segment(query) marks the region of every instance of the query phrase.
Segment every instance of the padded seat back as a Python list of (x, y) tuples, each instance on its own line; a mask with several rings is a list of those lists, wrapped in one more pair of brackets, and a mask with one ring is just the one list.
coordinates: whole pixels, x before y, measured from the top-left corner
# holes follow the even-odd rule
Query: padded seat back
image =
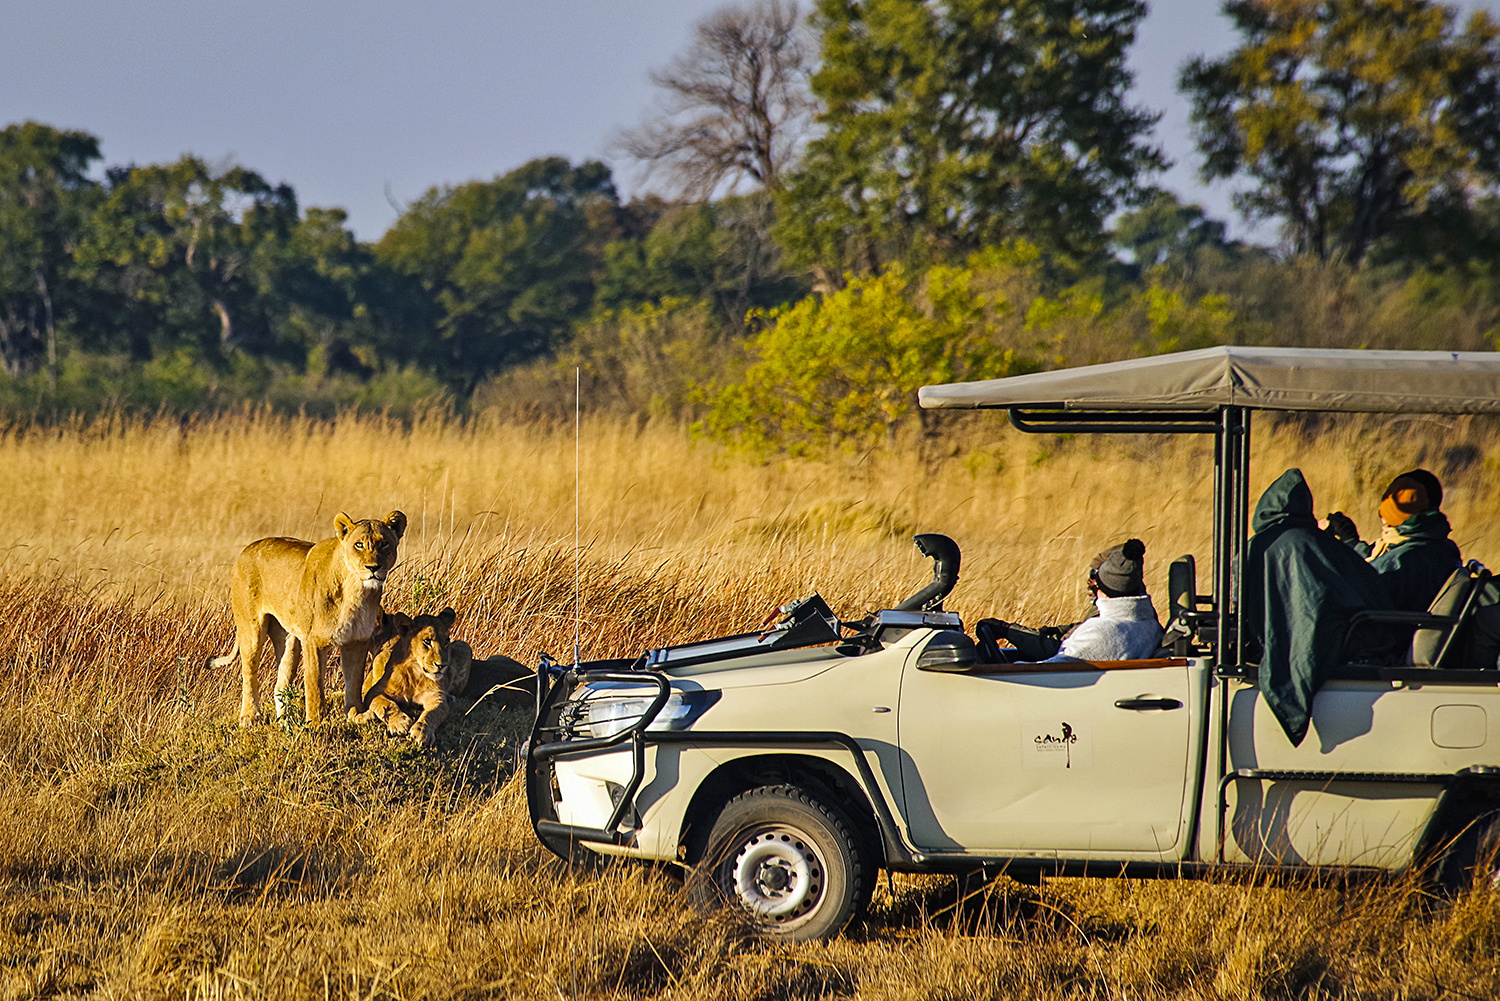
[(1436, 667), (1452, 667), (1464, 645), (1454, 641), (1462, 637), (1455, 635), (1465, 630), (1475, 588), (1481, 579), (1488, 581), (1488, 574), (1478, 577), (1467, 568), (1461, 568), (1454, 571), (1435, 597), (1428, 610), (1432, 615), (1455, 616), (1460, 618), (1456, 622), (1419, 628), (1413, 633), (1408, 660), (1413, 666)]
[(1191, 555), (1182, 555), (1169, 565), (1168, 589), (1169, 595), (1169, 620), (1176, 620), (1183, 611), (1195, 611), (1197, 604), (1195, 558)]
[(1184, 614), (1196, 612), (1199, 598), (1196, 589), (1196, 569), (1195, 558), (1191, 555), (1183, 555), (1169, 564), (1168, 589), (1168, 617), (1159, 652), (1163, 656), (1188, 656), (1194, 628), (1183, 618)]

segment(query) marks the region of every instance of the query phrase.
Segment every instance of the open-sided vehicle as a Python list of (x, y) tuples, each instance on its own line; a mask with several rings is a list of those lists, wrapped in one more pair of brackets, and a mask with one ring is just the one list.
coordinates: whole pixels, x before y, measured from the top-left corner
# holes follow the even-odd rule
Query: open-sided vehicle
[(648, 651), (635, 659), (539, 665), (536, 725), (524, 751), (529, 808), (538, 838), (564, 858), (590, 853), (682, 862), (769, 935), (800, 939), (835, 934), (866, 904), (877, 870), (1187, 876), (1221, 867), (1401, 869), (1433, 860), (1448, 879), (1458, 878), (1500, 837), (1500, 680), (1495, 662), (1473, 663), (1465, 638), (1488, 574), (1476, 566), (1455, 575), (1444, 607), (1405, 623), (1417, 628), (1406, 665), (1346, 664), (1316, 695), (1309, 738), (1293, 747), (1260, 697), (1237, 610), (1238, 572), (1247, 537), (1250, 418), (1254, 410), (1427, 413), (1500, 413), (1500, 354), (1215, 348), (1007, 379), (923, 388), (924, 408), (1002, 408), (1019, 431), (1202, 435), (1213, 438), (1215, 461), (1211, 579), (1202, 593), (1191, 557), (1172, 564), (1168, 647), (1152, 660), (982, 664), (957, 615), (941, 609), (957, 575), (959, 552), (945, 536), (917, 536), (938, 569), (932, 584), (892, 609), (842, 623), (817, 595), (787, 606), (780, 621), (764, 631)]

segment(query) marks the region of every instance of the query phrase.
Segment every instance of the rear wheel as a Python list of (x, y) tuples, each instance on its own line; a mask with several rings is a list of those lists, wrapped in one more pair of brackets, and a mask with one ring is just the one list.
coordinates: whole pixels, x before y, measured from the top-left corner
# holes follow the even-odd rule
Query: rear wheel
[(866, 857), (854, 826), (841, 811), (795, 786), (777, 785), (754, 788), (730, 800), (721, 811), (708, 836), (694, 884), (699, 895), (715, 902), (726, 902), (743, 913), (760, 935), (800, 942), (837, 935), (869, 898), (875, 869)]
[(1444, 890), (1455, 893), (1471, 889), (1488, 888), (1500, 888), (1500, 810), (1476, 817), (1454, 841), (1443, 864), (1441, 882)]

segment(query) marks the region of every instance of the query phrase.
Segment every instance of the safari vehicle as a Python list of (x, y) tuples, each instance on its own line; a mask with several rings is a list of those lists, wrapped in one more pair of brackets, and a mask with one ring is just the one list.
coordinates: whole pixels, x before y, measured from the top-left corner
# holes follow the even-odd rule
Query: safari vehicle
[(982, 663), (958, 616), (941, 608), (958, 575), (959, 549), (942, 535), (916, 537), (937, 567), (933, 583), (890, 609), (845, 623), (816, 595), (785, 606), (781, 620), (763, 631), (646, 651), (639, 658), (539, 665), (536, 722), (524, 753), (529, 807), (538, 838), (563, 858), (588, 853), (684, 863), (706, 885), (740, 906), (763, 934), (801, 940), (835, 934), (867, 903), (877, 871), (1118, 876), (1193, 875), (1228, 868), (1396, 870), (1428, 865), (1450, 882), (1465, 878), (1500, 837), (1500, 677), (1495, 663), (1466, 663), (1463, 641), (1489, 574), (1477, 566), (1456, 572), (1432, 613), (1402, 618), (1417, 629), (1405, 666), (1346, 663), (1316, 695), (1308, 738), (1294, 748), (1262, 700), (1236, 608), (1237, 571), (1247, 540), (1251, 418), (1254, 411), (1500, 413), (1500, 354), (1220, 348), (1010, 378), (922, 388), (922, 407), (1003, 409), (1022, 433), (1200, 434), (1212, 438), (1215, 458), (1212, 570), (1203, 593), (1191, 556), (1170, 567), (1168, 646), (1146, 661)]

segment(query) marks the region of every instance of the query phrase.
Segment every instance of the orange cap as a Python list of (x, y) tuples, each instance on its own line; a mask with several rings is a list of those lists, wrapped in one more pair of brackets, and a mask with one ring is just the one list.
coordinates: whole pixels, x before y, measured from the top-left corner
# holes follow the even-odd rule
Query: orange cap
[(1390, 485), (1379, 506), (1379, 513), (1383, 523), (1392, 526), (1400, 525), (1413, 515), (1428, 509), (1428, 498), (1426, 488), (1417, 480), (1406, 476), (1400, 476)]

